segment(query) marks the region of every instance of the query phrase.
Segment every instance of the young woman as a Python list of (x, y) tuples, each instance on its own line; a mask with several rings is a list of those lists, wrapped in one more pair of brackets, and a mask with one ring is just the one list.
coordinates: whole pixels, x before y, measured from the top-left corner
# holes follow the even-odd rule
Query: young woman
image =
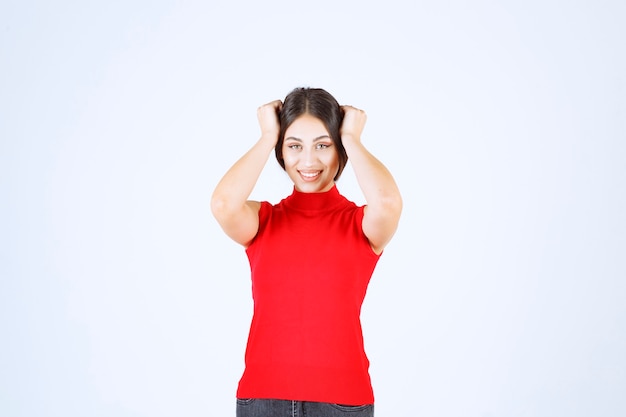
[[(237, 390), (237, 417), (284, 417), (304, 414), (308, 417), (373, 416), (374, 398), (368, 370), (369, 362), (364, 350), (360, 319), (360, 311), (368, 284), (378, 259), (397, 228), (402, 206), (400, 193), (391, 174), (361, 143), (361, 136), (366, 120), (365, 112), (350, 106), (340, 106), (330, 94), (323, 89), (299, 88), (289, 93), (283, 102), (276, 100), (260, 107), (257, 112), (262, 137), (227, 172), (216, 187), (211, 200), (211, 211), (227, 235), (245, 248), (251, 267), (254, 310), (245, 357), (245, 369)], [(292, 194), (275, 205), (248, 199), (272, 151), (294, 184)], [(349, 159), (367, 203), (359, 207), (340, 194), (335, 184)]]

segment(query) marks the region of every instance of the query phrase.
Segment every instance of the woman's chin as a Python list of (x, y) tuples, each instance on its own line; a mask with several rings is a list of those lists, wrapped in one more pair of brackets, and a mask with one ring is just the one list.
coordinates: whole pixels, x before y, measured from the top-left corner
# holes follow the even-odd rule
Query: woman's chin
[(334, 182), (327, 183), (323, 183), (320, 181), (313, 181), (315, 182), (307, 181), (298, 181), (294, 183), (295, 187), (297, 191), (305, 193), (316, 193), (325, 192), (330, 190), (334, 184)]

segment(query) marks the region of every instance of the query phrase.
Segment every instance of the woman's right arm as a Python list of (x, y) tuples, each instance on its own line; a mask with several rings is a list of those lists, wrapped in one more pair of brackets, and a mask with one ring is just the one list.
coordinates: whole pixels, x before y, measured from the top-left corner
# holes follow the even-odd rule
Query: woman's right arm
[(258, 213), (260, 208), (260, 203), (248, 199), (266, 163), (278, 140), (279, 128), (278, 113), (283, 105), (279, 99), (259, 107), (257, 115), (261, 129), (261, 137), (252, 148), (243, 155), (226, 173), (217, 185), (212, 195), (211, 202), (211, 209), (214, 216), (222, 228), (228, 236), (246, 248), (257, 234), (259, 223)]

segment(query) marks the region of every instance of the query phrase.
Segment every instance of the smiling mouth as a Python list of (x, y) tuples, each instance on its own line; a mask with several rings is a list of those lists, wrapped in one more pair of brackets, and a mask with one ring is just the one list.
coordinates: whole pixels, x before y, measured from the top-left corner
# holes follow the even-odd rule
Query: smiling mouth
[(321, 171), (299, 171), (300, 175), (306, 180), (313, 180), (317, 178), (321, 173)]

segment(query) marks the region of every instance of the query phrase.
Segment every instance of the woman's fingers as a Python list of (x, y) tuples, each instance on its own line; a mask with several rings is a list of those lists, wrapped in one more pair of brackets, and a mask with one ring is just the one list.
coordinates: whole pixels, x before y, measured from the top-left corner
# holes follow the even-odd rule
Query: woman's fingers
[(279, 113), (282, 108), (282, 100), (275, 100), (261, 106), (257, 110), (257, 115), (261, 130), (263, 134), (275, 134), (277, 135), (280, 129), (279, 117)]
[(340, 133), (342, 137), (349, 135), (357, 139), (359, 138), (364, 128), (365, 124), (367, 120), (367, 116), (364, 111), (355, 107), (349, 105), (345, 105), (341, 107), (344, 114), (343, 120)]

